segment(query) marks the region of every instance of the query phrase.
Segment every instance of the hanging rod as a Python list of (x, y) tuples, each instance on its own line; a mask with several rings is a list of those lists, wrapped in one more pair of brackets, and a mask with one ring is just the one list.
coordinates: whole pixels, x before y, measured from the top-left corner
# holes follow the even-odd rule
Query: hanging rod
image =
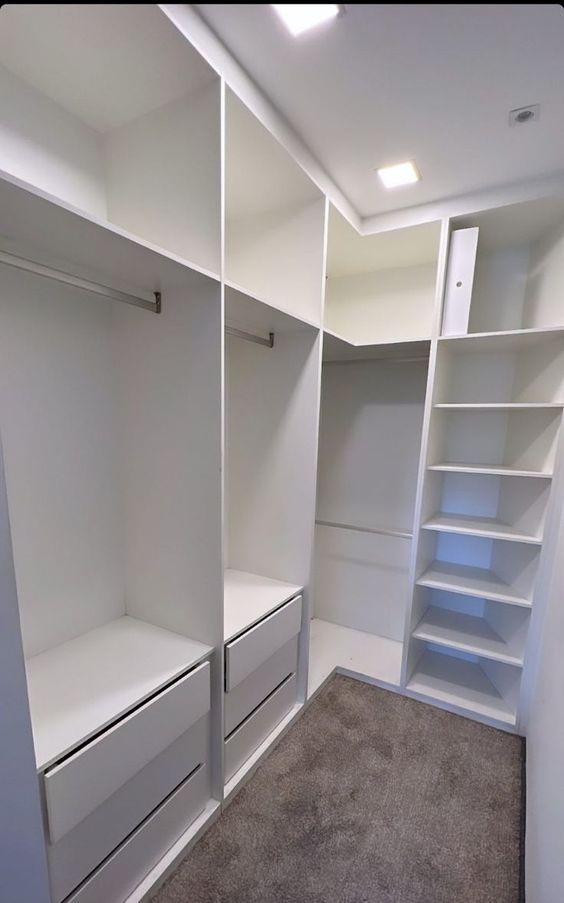
[(241, 330), (230, 326), (225, 326), (225, 334), (238, 338), (239, 338), (262, 345), (270, 348), (274, 348), (274, 333), (270, 332), (268, 338)]
[(96, 282), (85, 279), (22, 257), (17, 256), (0, 250), (0, 263), (41, 276), (111, 299), (149, 310), (161, 314), (161, 292), (153, 291), (154, 301), (150, 301), (134, 295), (123, 292)]
[(390, 536), (406, 539), (412, 539), (413, 535), (412, 532), (402, 530), (385, 528), (374, 528), (362, 527), (344, 523), (332, 522), (321, 520), (317, 520), (314, 522), (318, 525), (334, 528), (353, 531), (363, 533)]

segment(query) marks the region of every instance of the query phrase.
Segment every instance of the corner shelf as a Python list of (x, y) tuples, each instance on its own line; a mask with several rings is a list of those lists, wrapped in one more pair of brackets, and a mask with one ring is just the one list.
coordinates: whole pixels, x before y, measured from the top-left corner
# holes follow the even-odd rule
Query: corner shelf
[(224, 641), (227, 642), (268, 615), (281, 605), (302, 591), (302, 586), (287, 583), (251, 573), (227, 568), (224, 577)]
[(482, 568), (440, 561), (434, 561), (416, 581), (417, 585), (439, 589), (464, 595), (468, 595), (523, 607), (531, 609), (531, 600), (519, 593), (511, 586), (491, 571)]
[(170, 682), (208, 657), (213, 650), (209, 646), (126, 615), (27, 660), (26, 668), (37, 768), (42, 770), (65, 755), (154, 694)]
[(505, 465), (488, 465), (464, 463), (445, 462), (426, 466), (428, 470), (444, 472), (498, 475), (503, 476), (508, 476), (527, 477), (545, 479), (551, 480), (554, 473), (550, 472), (531, 470)]
[(462, 713), (469, 712), (509, 727), (516, 727), (516, 712), (500, 694), (478, 663), (472, 662), (426, 650), (417, 665), (411, 678), (407, 684), (407, 690), (432, 702), (439, 702)]
[(425, 613), (412, 634), (414, 638), (479, 656), (503, 663), (522, 667), (523, 663), (524, 650), (505, 641), (488, 623), (484, 618), (432, 606)]
[(364, 343), (356, 343), (324, 327), (323, 336), (323, 362), (332, 363), (347, 361), (414, 359), (428, 359), (430, 351), (430, 338), (418, 338), (386, 342)]
[(508, 541), (521, 542), (536, 545), (542, 545), (542, 538), (531, 534), (525, 533), (495, 518), (481, 517), (466, 515), (439, 512), (422, 525), (422, 529), (438, 532), (461, 534)]

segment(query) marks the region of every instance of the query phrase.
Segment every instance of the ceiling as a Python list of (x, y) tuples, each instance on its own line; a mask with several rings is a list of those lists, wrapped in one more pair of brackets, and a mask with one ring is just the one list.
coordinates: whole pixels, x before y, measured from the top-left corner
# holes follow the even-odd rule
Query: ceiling
[[(362, 217), (562, 172), (564, 165), (564, 12), (560, 4), (449, 4), (345, 5), (345, 15), (296, 39), (291, 37), (268, 4), (202, 4), (195, 7), (297, 133)], [(389, 192), (381, 187), (374, 168), (414, 157), (423, 177), (419, 184)], [(540, 121), (509, 128), (508, 110), (534, 103), (541, 104)]]

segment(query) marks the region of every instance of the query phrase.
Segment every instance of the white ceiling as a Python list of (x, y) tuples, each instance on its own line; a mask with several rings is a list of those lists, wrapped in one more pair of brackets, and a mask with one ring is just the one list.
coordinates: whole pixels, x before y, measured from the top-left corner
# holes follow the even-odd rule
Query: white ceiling
[(104, 132), (184, 96), (208, 82), (215, 76), (212, 71), (154, 4), (4, 4), (0, 10), (0, 62), (18, 76), (51, 98), (92, 128)]
[[(269, 4), (201, 4), (197, 9), (276, 107), (285, 116), (362, 217), (563, 171), (564, 167), (564, 11), (559, 4), (447, 4), (347, 5), (344, 16), (297, 39), (290, 37)], [(423, 178), (418, 185), (387, 193), (379, 184), (374, 168), (415, 157)], [(508, 110), (534, 103), (541, 103), (540, 121), (513, 128), (508, 127)]]

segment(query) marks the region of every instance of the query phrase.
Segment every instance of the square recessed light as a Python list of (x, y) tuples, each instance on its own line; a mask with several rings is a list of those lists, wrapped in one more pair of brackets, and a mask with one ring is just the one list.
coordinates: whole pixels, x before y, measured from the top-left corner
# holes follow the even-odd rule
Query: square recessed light
[(340, 11), (340, 5), (336, 4), (272, 4), (272, 6), (292, 35), (295, 37), (312, 28), (338, 16)]
[(420, 181), (420, 175), (414, 161), (408, 161), (380, 168), (377, 171), (380, 178), (384, 186), (389, 189), (412, 184)]

